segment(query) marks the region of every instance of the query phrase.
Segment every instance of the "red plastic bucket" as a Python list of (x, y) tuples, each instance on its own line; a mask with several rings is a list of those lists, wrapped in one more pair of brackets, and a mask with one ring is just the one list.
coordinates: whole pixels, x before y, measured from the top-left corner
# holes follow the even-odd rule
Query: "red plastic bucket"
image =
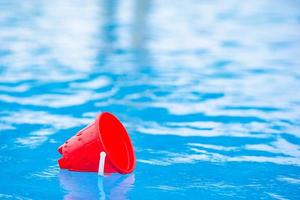
[(125, 128), (119, 120), (115, 116), (108, 112), (104, 112), (99, 115), (94, 122), (78, 132), (75, 136), (72, 137), (57, 149), (63, 155), (58, 161), (60, 168), (73, 171), (94, 172), (98, 172), (99, 169), (100, 153), (106, 152), (104, 167), (104, 173), (113, 173), (117, 172), (123, 174), (131, 173), (134, 170), (136, 161), (133, 146), (129, 136)]

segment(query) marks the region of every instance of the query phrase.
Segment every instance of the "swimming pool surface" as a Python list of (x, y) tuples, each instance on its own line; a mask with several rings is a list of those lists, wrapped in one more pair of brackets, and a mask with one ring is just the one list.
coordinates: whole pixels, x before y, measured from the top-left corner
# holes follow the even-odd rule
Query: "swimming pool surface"
[[(135, 0), (127, 1), (105, 0), (64, 0), (41, 1), (1, 0), (0, 6), (0, 199), (199, 199), (300, 199), (300, 2), (292, 0), (282, 1), (275, 0), (249, 1), (206, 1), (191, 0), (183, 1)], [(102, 178), (93, 173), (81, 173), (60, 171), (56, 161), (60, 156), (57, 149), (63, 142), (89, 123), (102, 111), (112, 112), (125, 124), (135, 146), (137, 165), (133, 174), (125, 176), (117, 175)]]

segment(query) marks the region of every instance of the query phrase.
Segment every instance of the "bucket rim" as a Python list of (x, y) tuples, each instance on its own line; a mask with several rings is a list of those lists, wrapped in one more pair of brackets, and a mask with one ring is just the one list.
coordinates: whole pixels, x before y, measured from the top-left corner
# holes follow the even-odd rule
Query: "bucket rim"
[[(122, 174), (126, 174), (131, 173), (134, 169), (136, 164), (136, 160), (135, 156), (134, 149), (132, 142), (128, 133), (126, 129), (119, 119), (116, 116), (109, 112), (101, 112), (97, 117), (95, 123), (96, 129), (98, 133), (98, 136), (102, 145), (103, 149), (107, 155), (107, 157), (116, 171)], [(129, 153), (127, 150), (128, 158), (127, 160), (129, 167), (127, 168), (126, 169), (121, 166), (117, 165), (115, 160), (113, 160), (109, 148), (105, 142), (102, 137), (103, 136), (101, 135), (106, 133), (101, 133), (101, 128), (100, 130), (101, 124), (101, 118), (105, 116), (108, 116), (114, 119), (116, 121), (115, 122), (119, 123), (124, 131), (119, 132), (122, 134), (124, 134), (123, 137), (126, 141), (124, 143), (129, 150)]]

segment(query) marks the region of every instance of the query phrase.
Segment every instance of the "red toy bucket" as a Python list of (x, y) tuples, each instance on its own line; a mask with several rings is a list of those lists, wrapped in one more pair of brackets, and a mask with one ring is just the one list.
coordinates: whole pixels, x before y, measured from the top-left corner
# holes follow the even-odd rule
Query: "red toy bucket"
[(94, 122), (78, 132), (76, 135), (72, 137), (57, 149), (63, 155), (58, 161), (60, 168), (73, 171), (94, 172), (100, 172), (102, 169), (102, 173), (112, 173), (117, 172), (123, 174), (131, 173), (134, 169), (136, 160), (135, 159), (134, 150), (129, 136), (125, 128), (119, 120), (115, 116), (108, 112), (104, 112), (98, 116)]

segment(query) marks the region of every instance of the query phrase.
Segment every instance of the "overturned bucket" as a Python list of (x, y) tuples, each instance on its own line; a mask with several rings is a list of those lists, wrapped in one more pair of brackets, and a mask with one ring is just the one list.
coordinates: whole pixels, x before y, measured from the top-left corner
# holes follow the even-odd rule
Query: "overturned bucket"
[(125, 128), (122, 124), (112, 113), (104, 112), (99, 115), (94, 122), (78, 132), (75, 136), (72, 137), (57, 149), (63, 155), (58, 161), (60, 168), (73, 171), (92, 172), (98, 172), (101, 176), (105, 173), (116, 173), (126, 174), (130, 173), (134, 170), (136, 161), (133, 146), (129, 136)]

